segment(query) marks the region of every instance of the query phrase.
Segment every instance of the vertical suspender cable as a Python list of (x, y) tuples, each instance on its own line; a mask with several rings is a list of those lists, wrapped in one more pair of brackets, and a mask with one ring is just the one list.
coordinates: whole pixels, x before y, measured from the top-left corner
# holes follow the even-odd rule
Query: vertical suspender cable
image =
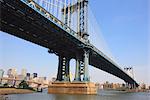
[(56, 5), (57, 15), (58, 20), (59, 18), (59, 3), (60, 2), (56, 1)]
[(79, 26), (80, 22), (80, 0), (78, 0), (77, 3), (77, 32), (79, 37), (80, 28), (79, 30), (79, 28), (80, 24)]
[(53, 16), (53, 6), (52, 3), (53, 5), (53, 0), (51, 0), (51, 13)]
[[(64, 0), (62, 0), (63, 4), (62, 4), (61, 12), (62, 14), (61, 14), (62, 16), (61, 17), (62, 22), (64, 23), (64, 10), (63, 9), (64, 9), (64, 2), (63, 2)], [(63, 10), (63, 11), (62, 10)]]
[(55, 0), (53, 0), (53, 13), (55, 17), (56, 15), (56, 11), (55, 4)]
[(51, 0), (49, 0), (50, 3), (48, 7), (49, 9), (48, 10), (51, 14)]
[(68, 10), (68, 17), (67, 21), (69, 21), (67, 23), (70, 28), (70, 0), (68, 0), (68, 8), (67, 6)]
[(86, 1), (85, 4), (85, 31), (87, 35), (88, 33), (88, 1)]
[(66, 16), (67, 18), (66, 13), (66, 0), (65, 0), (64, 4), (65, 2), (64, 7), (64, 21), (66, 25)]
[(74, 9), (74, 0), (72, 0), (72, 1), (71, 14), (72, 18), (71, 19), (71, 26), (73, 27), (71, 27), (74, 31), (74, 25), (75, 27), (74, 22), (74, 13), (73, 15)]
[(47, 0), (46, 7), (47, 12), (48, 11), (49, 1), (50, 0)]

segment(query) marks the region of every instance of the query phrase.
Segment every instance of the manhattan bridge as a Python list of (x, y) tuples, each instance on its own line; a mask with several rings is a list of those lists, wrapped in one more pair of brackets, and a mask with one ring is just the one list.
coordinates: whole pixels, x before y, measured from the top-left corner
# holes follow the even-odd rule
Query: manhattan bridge
[[(75, 59), (76, 62), (75, 75), (74, 81), (83, 82), (90, 82), (89, 74), (89, 70), (88, 65), (90, 65), (99, 69), (107, 72), (123, 80), (127, 83), (133, 86), (138, 86), (137, 82), (129, 75), (117, 64), (102, 52), (90, 43), (89, 37), (90, 33), (88, 31), (88, 6), (89, 0), (0, 0), (1, 4), (1, 16), (0, 20), (1, 24), (1, 31), (2, 31), (15, 36), (31, 42), (46, 48), (48, 48), (48, 52), (56, 54), (58, 57), (58, 64), (57, 81), (65, 81), (70, 82), (70, 66), (69, 64), (71, 59)], [(99, 77), (98, 75), (94, 77)]]

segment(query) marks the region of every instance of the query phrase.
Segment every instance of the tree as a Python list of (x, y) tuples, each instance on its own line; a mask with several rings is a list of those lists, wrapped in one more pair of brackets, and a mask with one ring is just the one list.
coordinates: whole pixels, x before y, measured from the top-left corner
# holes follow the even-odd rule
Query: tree
[(29, 87), (29, 86), (26, 81), (22, 80), (24, 81), (21, 81), (20, 85), (19, 83), (19, 88), (28, 89)]
[(8, 83), (6, 83), (5, 82), (4, 87), (8, 87)]

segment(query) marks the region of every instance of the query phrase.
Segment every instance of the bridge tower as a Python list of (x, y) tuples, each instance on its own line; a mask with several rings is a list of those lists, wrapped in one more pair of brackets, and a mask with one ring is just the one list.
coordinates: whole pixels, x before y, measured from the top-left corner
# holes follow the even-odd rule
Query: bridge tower
[[(88, 35), (89, 37), (88, 30), (88, 0), (76, 0), (78, 1), (74, 4), (71, 4), (71, 0), (68, 0), (67, 4), (69, 5), (64, 4), (62, 10), (61, 8), (62, 17), (62, 21), (63, 21), (65, 25), (70, 27), (71, 23), (71, 17), (74, 12), (78, 13), (77, 14), (77, 29), (76, 31), (79, 38), (85, 41), (86, 44), (90, 43), (89, 42)], [(83, 58), (80, 57), (81, 54), (76, 54), (76, 66), (75, 77), (74, 81), (80, 81), (82, 80), (86, 82), (90, 81), (88, 72), (89, 58), (89, 52), (90, 52), (88, 48), (89, 48), (88, 45), (85, 47), (81, 47), (85, 49), (84, 50), (82, 56)], [(69, 59), (65, 59), (66, 54), (63, 58), (62, 55), (59, 55), (59, 64), (58, 68), (57, 81), (62, 81), (67, 80), (64, 77), (67, 77), (68, 82), (69, 81), (70, 81), (69, 77), (70, 77), (68, 73), (69, 73)], [(83, 75), (83, 79), (81, 79), (81, 75)], [(66, 2), (66, 0), (65, 0), (65, 4)]]
[[(134, 74), (133, 67), (125, 67), (124, 70), (130, 77), (134, 79)], [(132, 89), (136, 88), (136, 87), (135, 83), (131, 84), (130, 85), (127, 81), (126, 83), (126, 87), (130, 89)]]
[[(79, 33), (81, 36), (85, 41), (87, 44), (89, 42), (88, 37), (89, 36), (88, 31), (88, 0), (80, 0), (82, 1), (78, 0), (78, 4), (79, 14), (79, 23), (80, 21), (79, 28)], [(84, 57), (83, 55), (84, 59), (84, 62), (83, 60), (84, 64), (84, 70), (83, 75), (84, 73), (83, 80), (86, 81), (90, 81), (89, 76), (88, 70), (89, 60), (89, 51), (88, 47), (85, 47), (84, 52)]]
[[(89, 38), (88, 29), (88, 0), (76, 0), (78, 1), (74, 4), (72, 4), (71, 5), (70, 0), (68, 0), (68, 6), (64, 5), (62, 9), (61, 8), (62, 17), (62, 21), (63, 21), (65, 25), (70, 27), (71, 23), (71, 17), (74, 12), (78, 13), (77, 14), (77, 28), (76, 33), (77, 31), (77, 36), (82, 40), (83, 40), (86, 45), (86, 46), (80, 48), (84, 48), (83, 49), (82, 53), (80, 52), (76, 54), (76, 56), (75, 61), (76, 59), (75, 77), (73, 82), (70, 82), (70, 68), (69, 64), (71, 57), (70, 59), (68, 55), (58, 55), (59, 61), (58, 66), (58, 70), (56, 82), (55, 82), (50, 86), (49, 87), (49, 93), (63, 93), (88, 94), (96, 94), (97, 92), (95, 85), (95, 84), (90, 82), (89, 74), (88, 70), (89, 60), (89, 56), (90, 50), (89, 41), (88, 36)], [(81, 79), (81, 77), (83, 74), (83, 79)], [(65, 91), (61, 91), (62, 88)]]

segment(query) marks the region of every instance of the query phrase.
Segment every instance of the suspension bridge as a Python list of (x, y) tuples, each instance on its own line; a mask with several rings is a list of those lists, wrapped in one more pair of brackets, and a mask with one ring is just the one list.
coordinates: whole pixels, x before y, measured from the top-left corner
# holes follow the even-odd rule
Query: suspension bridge
[[(90, 42), (88, 38), (90, 33), (88, 33), (88, 0), (0, 0), (1, 4), (1, 16), (0, 20), (1, 24), (1, 31), (2, 31), (15, 36), (26, 40), (49, 49), (47, 52), (57, 54), (59, 62), (58, 63), (57, 82), (70, 82), (70, 67), (69, 63), (71, 59), (75, 59), (76, 61), (75, 77), (74, 82), (82, 83), (86, 83), (90, 82), (88, 65), (90, 65), (97, 68), (107, 72), (123, 80), (128, 84), (132, 85), (133, 87), (137, 87), (138, 83), (130, 76), (126, 72), (121, 69), (121, 67), (93, 45)], [(94, 76), (97, 77), (99, 76)]]

